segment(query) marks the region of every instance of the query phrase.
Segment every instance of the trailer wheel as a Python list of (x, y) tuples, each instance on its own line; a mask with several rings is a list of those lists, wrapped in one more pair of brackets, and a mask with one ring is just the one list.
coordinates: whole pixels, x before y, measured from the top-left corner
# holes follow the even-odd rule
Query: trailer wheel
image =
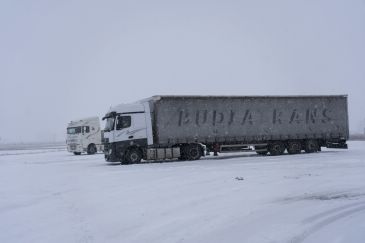
[(87, 149), (87, 154), (91, 155), (96, 153), (97, 151), (95, 144), (90, 144)]
[(285, 146), (283, 142), (277, 141), (279, 142), (274, 142), (269, 145), (269, 151), (271, 156), (283, 155), (281, 154), (283, 154), (285, 150)]
[(140, 151), (137, 149), (130, 149), (126, 154), (125, 158), (124, 156), (125, 161), (129, 164), (140, 163), (142, 159), (142, 155)]
[(193, 144), (192, 144), (188, 146), (187, 150), (187, 154), (188, 160), (199, 160), (202, 155), (201, 149), (199, 145)]
[(308, 153), (313, 153), (319, 151), (319, 146), (317, 141), (315, 140), (307, 140), (305, 143), (305, 152)]
[(81, 155), (81, 152), (74, 152), (74, 155)]
[(287, 150), (289, 154), (297, 154), (301, 153), (301, 150), (302, 146), (301, 142), (297, 141), (290, 141), (288, 144)]

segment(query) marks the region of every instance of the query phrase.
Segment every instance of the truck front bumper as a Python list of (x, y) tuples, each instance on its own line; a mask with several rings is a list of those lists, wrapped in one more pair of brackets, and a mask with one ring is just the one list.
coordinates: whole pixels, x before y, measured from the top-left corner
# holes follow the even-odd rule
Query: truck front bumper
[(110, 162), (119, 162), (120, 160), (119, 161), (115, 154), (115, 148), (112, 144), (108, 143), (104, 143), (104, 155), (105, 161)]
[(67, 151), (72, 153), (76, 152), (78, 153), (85, 152), (82, 146), (83, 145), (75, 144), (71, 144), (67, 145)]

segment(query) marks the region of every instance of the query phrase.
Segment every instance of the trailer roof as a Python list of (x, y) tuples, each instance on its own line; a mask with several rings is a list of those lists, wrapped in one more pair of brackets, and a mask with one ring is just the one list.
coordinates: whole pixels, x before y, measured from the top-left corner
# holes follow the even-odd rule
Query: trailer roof
[(233, 95), (232, 96), (228, 95), (155, 95), (151, 97), (138, 101), (140, 102), (153, 100), (157, 100), (167, 98), (219, 98), (332, 98), (330, 97), (337, 98), (346, 98), (349, 96), (346, 94), (342, 94), (340, 95), (261, 95), (263, 96), (257, 95), (249, 95), (245, 96)]

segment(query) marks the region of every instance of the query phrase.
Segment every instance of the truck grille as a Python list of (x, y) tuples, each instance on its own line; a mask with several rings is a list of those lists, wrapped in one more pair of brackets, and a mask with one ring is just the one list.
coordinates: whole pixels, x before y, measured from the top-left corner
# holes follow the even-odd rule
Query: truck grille
[(76, 150), (77, 145), (75, 144), (70, 144), (70, 149), (72, 150)]

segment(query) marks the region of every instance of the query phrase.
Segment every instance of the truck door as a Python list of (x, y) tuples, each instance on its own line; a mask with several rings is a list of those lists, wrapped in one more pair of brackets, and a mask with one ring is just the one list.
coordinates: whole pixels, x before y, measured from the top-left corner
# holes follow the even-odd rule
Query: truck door
[(123, 114), (118, 116), (116, 121), (116, 125), (115, 140), (118, 141), (125, 141), (132, 140), (147, 139), (145, 120), (144, 113), (134, 113), (136, 114), (131, 114), (125, 115)]

